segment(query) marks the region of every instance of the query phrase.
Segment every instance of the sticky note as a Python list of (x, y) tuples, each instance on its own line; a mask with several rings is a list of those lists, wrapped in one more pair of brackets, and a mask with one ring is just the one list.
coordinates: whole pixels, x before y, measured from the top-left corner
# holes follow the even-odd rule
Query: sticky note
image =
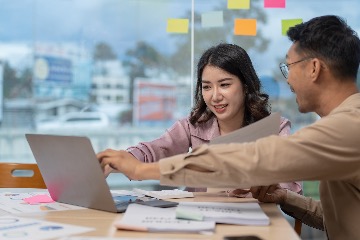
[(170, 33), (188, 33), (189, 24), (189, 20), (187, 19), (168, 19), (167, 23), (167, 27), (166, 31)]
[(40, 194), (38, 195), (37, 195), (30, 197), (22, 199), (27, 203), (30, 204), (49, 203), (54, 202), (54, 201), (49, 195), (45, 194)]
[(237, 35), (256, 36), (257, 29), (256, 28), (256, 19), (235, 19), (234, 26), (234, 34)]
[(224, 25), (223, 16), (223, 11), (213, 11), (211, 12), (203, 13), (201, 16), (201, 21), (202, 27), (221, 27)]
[(250, 0), (228, 0), (228, 1), (227, 5), (228, 9), (249, 9), (250, 7)]
[(285, 6), (286, 0), (264, 0), (264, 8), (285, 8)]
[(186, 210), (188, 209), (182, 209), (178, 207), (176, 209), (176, 218), (179, 219), (186, 219), (190, 220), (203, 221), (204, 219), (204, 218), (203, 214), (197, 212)]
[(303, 22), (303, 20), (301, 19), (286, 19), (282, 20), (282, 35), (286, 36), (287, 32), (290, 27), (294, 26)]

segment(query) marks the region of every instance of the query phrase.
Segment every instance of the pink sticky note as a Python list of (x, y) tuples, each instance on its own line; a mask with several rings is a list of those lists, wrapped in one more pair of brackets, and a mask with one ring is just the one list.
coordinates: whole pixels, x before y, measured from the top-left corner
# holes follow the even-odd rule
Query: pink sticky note
[(48, 203), (54, 202), (54, 201), (49, 195), (45, 194), (39, 194), (41, 195), (36, 195), (32, 197), (25, 198), (23, 199), (26, 203), (31, 204)]
[(285, 4), (286, 0), (264, 0), (264, 8), (285, 8)]

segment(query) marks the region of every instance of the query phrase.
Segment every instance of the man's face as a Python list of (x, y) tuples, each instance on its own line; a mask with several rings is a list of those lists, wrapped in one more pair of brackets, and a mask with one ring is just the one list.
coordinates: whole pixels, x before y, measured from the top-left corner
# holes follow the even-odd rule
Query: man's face
[[(311, 80), (307, 77), (311, 67), (311, 58), (301, 61), (302, 60), (308, 57), (296, 51), (297, 43), (294, 43), (289, 49), (286, 58), (286, 64), (291, 64), (288, 66), (289, 72), (287, 82), (292, 92), (296, 94), (296, 101), (298, 105), (298, 111), (304, 113), (313, 111), (314, 106), (314, 98), (311, 87)], [(301, 62), (294, 63), (298, 61)]]

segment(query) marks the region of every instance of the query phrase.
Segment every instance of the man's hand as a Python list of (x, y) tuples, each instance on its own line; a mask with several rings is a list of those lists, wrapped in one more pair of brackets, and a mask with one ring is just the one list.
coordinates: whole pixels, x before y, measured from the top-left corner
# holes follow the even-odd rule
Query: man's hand
[(276, 203), (281, 205), (284, 204), (286, 197), (286, 191), (288, 190), (281, 188), (280, 184), (276, 184), (276, 185), (265, 186), (253, 187), (252, 186), (250, 190), (254, 198), (255, 198), (262, 202), (269, 203)]
[(131, 154), (123, 150), (119, 150), (119, 151), (111, 149), (107, 149), (107, 150), (101, 152), (97, 154), (97, 157), (99, 161), (104, 172), (105, 176), (107, 176), (112, 172), (115, 170), (120, 172), (124, 174), (130, 179), (136, 179), (136, 171), (138, 166), (145, 163), (142, 163)]

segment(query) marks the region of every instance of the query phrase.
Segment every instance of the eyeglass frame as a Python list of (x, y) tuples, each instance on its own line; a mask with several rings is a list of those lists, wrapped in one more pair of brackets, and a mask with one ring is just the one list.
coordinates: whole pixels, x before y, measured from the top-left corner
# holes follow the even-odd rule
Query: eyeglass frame
[(304, 58), (299, 60), (288, 64), (283, 62), (279, 64), (279, 69), (280, 67), (281, 72), (285, 79), (288, 79), (289, 71), (289, 66), (294, 64), (302, 62), (312, 58), (315, 58), (313, 57), (306, 57)]

